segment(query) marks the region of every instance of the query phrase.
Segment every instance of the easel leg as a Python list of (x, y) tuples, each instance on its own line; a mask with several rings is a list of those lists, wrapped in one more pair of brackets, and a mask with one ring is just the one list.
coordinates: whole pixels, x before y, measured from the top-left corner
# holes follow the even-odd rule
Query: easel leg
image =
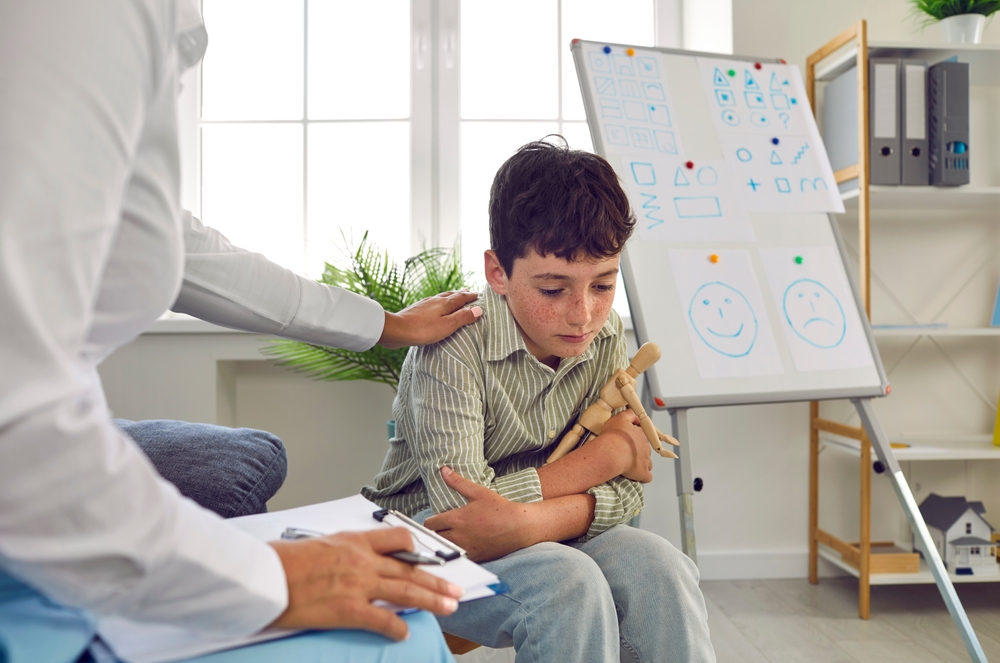
[(818, 544), (817, 540), (818, 518), (818, 466), (819, 444), (819, 432), (814, 423), (819, 416), (819, 405), (818, 401), (812, 401), (810, 405), (809, 480), (809, 583), (818, 584)]
[(871, 452), (872, 448), (867, 435), (863, 435), (860, 444), (860, 479), (859, 558), (859, 581), (858, 612), (860, 619), (869, 619), (871, 586), (870, 582), (871, 554)]
[(682, 549), (697, 565), (697, 559), (693, 512), (693, 497), (694, 487), (690, 458), (690, 438), (688, 426), (686, 409), (670, 410), (672, 434), (681, 444), (675, 450), (679, 457), (675, 462), (675, 474), (679, 508), (682, 543)]
[(890, 472), (894, 489), (915, 535), (921, 542), (926, 562), (930, 568), (943, 599), (959, 631), (971, 660), (975, 663), (987, 663), (987, 659), (946, 570), (899, 465), (890, 446), (889, 441), (877, 418), (871, 399), (852, 399), (859, 414), (868, 437), (878, 457)]

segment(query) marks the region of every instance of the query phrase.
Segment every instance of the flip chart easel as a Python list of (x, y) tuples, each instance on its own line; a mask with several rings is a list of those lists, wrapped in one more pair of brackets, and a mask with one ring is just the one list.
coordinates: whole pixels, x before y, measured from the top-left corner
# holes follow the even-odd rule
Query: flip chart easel
[(637, 219), (637, 230), (622, 254), (621, 267), (638, 344), (653, 341), (663, 349), (663, 359), (645, 374), (644, 407), (670, 412), (673, 436), (682, 443), (675, 466), (684, 552), (697, 562), (687, 409), (729, 405), (851, 399), (880, 461), (888, 468), (896, 495), (925, 553), (936, 583), (974, 662), (987, 661), (872, 406), (872, 399), (887, 395), (889, 386), (856, 285), (845, 267), (846, 253), (833, 213), (845, 211), (797, 69), (780, 61), (574, 40), (571, 44), (595, 150), (609, 161), (624, 183)]

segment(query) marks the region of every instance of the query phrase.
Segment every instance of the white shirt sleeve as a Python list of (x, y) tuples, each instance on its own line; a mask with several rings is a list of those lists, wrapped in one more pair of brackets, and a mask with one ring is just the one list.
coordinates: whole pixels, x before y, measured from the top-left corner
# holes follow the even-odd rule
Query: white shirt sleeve
[[(178, 162), (175, 109), (177, 8), (171, 0), (131, 0), (86, 4), (75, 0), (0, 2), (0, 263), (0, 566), (62, 603), (135, 619), (247, 635), (280, 616), (288, 601), (284, 571), (275, 551), (186, 499), (159, 476), (139, 449), (112, 425), (94, 362), (103, 350), (128, 340), (132, 322), (150, 321), (174, 299), (180, 279), (182, 250), (178, 197)], [(135, 288), (151, 298), (115, 299), (134, 303), (102, 313), (99, 302), (111, 291), (126, 292), (129, 276), (143, 284)]]
[(204, 225), (185, 210), (183, 214), (186, 259), (182, 289), (172, 309), (222, 326), (284, 337), (315, 344), (364, 351), (375, 345), (382, 333), (385, 319), (382, 307), (375, 301), (345, 290), (324, 285), (300, 276), (270, 261), (262, 255), (235, 247), (218, 231)]

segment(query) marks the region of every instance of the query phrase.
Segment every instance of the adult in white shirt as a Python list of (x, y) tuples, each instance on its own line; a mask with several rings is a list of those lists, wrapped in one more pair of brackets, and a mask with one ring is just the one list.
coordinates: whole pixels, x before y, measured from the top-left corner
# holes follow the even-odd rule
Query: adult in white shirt
[(185, 271), (184, 218), (178, 205), (179, 175), (175, 101), (178, 73), (204, 53), (204, 31), (197, 14), (171, 0), (121, 0), (87, 4), (71, 0), (0, 2), (0, 649), (9, 662), (58, 663), (76, 660), (93, 636), (93, 614), (123, 614), (135, 619), (249, 635), (268, 625), (323, 628), (361, 627), (403, 639), (407, 626), (395, 614), (371, 606), (378, 597), (444, 614), (455, 610), (456, 588), (380, 554), (413, 545), (401, 529), (330, 539), (262, 544), (190, 501), (160, 477), (136, 446), (111, 424), (96, 367), (101, 358), (139, 334), (175, 300), (185, 274), (191, 275), (191, 292), (249, 310), (260, 325), (307, 340), (341, 320), (348, 325), (334, 332), (344, 345), (362, 347), (376, 335), (391, 344), (400, 331), (433, 320), (443, 328), (463, 322), (444, 315), (457, 301), (438, 299), (396, 318), (337, 290), (323, 294), (298, 278), (299, 302), (278, 295), (257, 306), (232, 295), (280, 292), (259, 282), (228, 288), (224, 279), (246, 280), (246, 267), (225, 268), (197, 283), (195, 259)]

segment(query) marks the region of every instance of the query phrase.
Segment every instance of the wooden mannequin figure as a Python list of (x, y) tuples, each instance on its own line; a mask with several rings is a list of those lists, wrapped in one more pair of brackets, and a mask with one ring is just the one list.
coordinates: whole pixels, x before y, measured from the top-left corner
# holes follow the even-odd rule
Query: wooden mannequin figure
[(677, 458), (676, 454), (662, 446), (661, 441), (679, 447), (677, 440), (657, 430), (645, 411), (635, 388), (637, 377), (658, 361), (661, 356), (661, 350), (656, 344), (647, 342), (639, 349), (627, 369), (616, 371), (602, 388), (598, 400), (581, 413), (572, 429), (563, 436), (556, 448), (548, 458), (546, 464), (553, 462), (570, 452), (582, 440), (591, 434), (598, 435), (602, 432), (603, 426), (612, 416), (614, 410), (628, 406), (635, 412), (639, 419), (640, 424), (652, 448), (660, 455), (667, 458)]

